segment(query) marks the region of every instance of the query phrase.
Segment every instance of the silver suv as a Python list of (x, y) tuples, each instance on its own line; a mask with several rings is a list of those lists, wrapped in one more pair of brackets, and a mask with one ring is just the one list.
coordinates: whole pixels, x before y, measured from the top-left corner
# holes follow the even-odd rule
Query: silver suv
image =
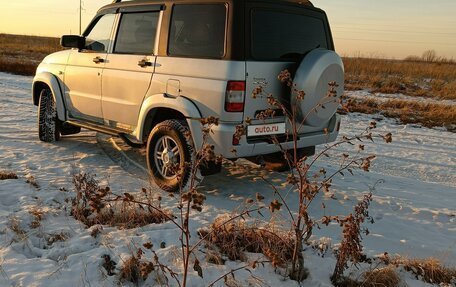
[[(316, 145), (336, 140), (340, 124), (336, 101), (315, 109), (328, 93), (328, 82), (338, 82), (337, 97), (343, 93), (344, 69), (340, 57), (336, 54), (326, 14), (307, 1), (277, 0), (138, 0), (122, 2), (117, 1), (100, 9), (82, 36), (66, 35), (61, 38), (62, 47), (72, 48), (49, 55), (38, 67), (33, 83), (32, 95), (34, 104), (39, 106), (38, 129), (40, 140), (47, 142), (59, 140), (60, 136), (79, 132), (81, 127), (120, 137), (133, 147), (147, 145), (147, 161), (151, 176), (163, 190), (174, 191), (187, 182), (190, 174), (188, 169), (179, 177), (171, 166), (182, 165), (190, 161), (196, 148), (201, 147), (203, 137), (199, 120), (211, 116), (219, 118), (219, 125), (214, 128), (209, 141), (215, 148), (215, 153), (230, 159), (241, 157), (267, 156), (294, 147), (287, 134), (290, 125), (279, 110), (273, 118), (259, 120), (257, 116), (262, 112), (271, 108), (266, 100), (255, 99), (250, 95), (258, 87), (290, 106), (299, 104), (298, 120), (305, 120), (298, 131), (298, 148), (305, 154), (313, 154)], [(296, 88), (306, 91), (304, 102), (296, 101), (295, 96), (276, 79), (279, 73), (286, 69), (291, 72)], [(235, 136), (236, 126), (246, 124), (246, 136), (240, 139)], [(204, 176), (220, 170), (216, 164), (200, 170)], [(270, 139), (272, 135), (282, 143), (280, 147)]]

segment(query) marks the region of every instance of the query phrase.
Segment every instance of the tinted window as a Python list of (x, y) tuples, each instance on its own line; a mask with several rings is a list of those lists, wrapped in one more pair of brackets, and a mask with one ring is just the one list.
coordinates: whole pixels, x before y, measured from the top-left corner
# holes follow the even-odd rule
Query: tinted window
[(86, 49), (91, 50), (102, 52), (107, 52), (110, 42), (110, 37), (115, 16), (112, 14), (107, 14), (98, 19), (98, 20), (92, 28), (86, 37)]
[(114, 50), (115, 53), (136, 54), (153, 54), (158, 20), (159, 16), (159, 12), (145, 12), (143, 13), (137, 13), (123, 14), (121, 18)]
[(222, 4), (213, 4), (209, 5), (203, 4), (195, 5), (175, 5), (171, 21), (169, 45), (168, 50), (169, 55), (194, 57), (215, 58), (222, 58), (225, 52), (225, 35), (226, 7)]
[(298, 58), (303, 54), (317, 47), (328, 48), (325, 25), (323, 19), (316, 18), (304, 15), (275, 11), (268, 11), (254, 10), (252, 18), (252, 50), (251, 48), (252, 56), (256, 59), (268, 60), (285, 59), (294, 59)]

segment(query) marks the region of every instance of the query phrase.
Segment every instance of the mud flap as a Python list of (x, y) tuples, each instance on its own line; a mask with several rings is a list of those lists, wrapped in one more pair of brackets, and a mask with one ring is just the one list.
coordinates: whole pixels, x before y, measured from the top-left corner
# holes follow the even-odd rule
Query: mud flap
[[(267, 154), (254, 157), (250, 157), (246, 158), (248, 160), (263, 167), (267, 170), (271, 171), (282, 172), (290, 170), (289, 162), (285, 158), (283, 152), (274, 152), (276, 153)], [(308, 147), (300, 148), (297, 150), (297, 154), (298, 160), (305, 156), (313, 156), (315, 153), (315, 146)], [(289, 156), (291, 159), (293, 156), (293, 150), (288, 150)]]
[(216, 174), (221, 172), (221, 166), (222, 166), (221, 162), (217, 163), (216, 161), (204, 161), (199, 165), (199, 169), (202, 176), (207, 176)]

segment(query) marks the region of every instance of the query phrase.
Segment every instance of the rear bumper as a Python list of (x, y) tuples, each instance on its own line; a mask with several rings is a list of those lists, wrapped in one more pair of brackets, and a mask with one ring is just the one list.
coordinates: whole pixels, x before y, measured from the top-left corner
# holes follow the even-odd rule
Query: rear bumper
[[(266, 141), (260, 141), (256, 140), (253, 142), (244, 135), (240, 140), (239, 145), (233, 145), (232, 143), (234, 134), (236, 129), (236, 125), (230, 124), (223, 123), (213, 127), (213, 133), (210, 138), (210, 143), (215, 146), (215, 153), (223, 155), (225, 158), (232, 159), (242, 157), (248, 157), (277, 152), (283, 149), (288, 150), (293, 148), (293, 141), (282, 142), (279, 146), (276, 144)], [(328, 132), (321, 131), (302, 134), (299, 134), (299, 138), (297, 142), (297, 148), (301, 148), (323, 144), (335, 141), (338, 136), (341, 118), (339, 114), (335, 114), (329, 122), (327, 127)]]

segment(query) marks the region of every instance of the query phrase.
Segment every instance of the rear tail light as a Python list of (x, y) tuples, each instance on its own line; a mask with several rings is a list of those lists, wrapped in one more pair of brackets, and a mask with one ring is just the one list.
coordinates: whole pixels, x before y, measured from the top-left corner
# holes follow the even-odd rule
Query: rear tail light
[(232, 141), (232, 145), (233, 145), (235, 146), (240, 144), (240, 141), (238, 136), (237, 135), (233, 135)]
[(244, 110), (245, 94), (245, 81), (228, 81), (226, 90), (225, 105), (225, 111), (230, 112), (243, 112)]

